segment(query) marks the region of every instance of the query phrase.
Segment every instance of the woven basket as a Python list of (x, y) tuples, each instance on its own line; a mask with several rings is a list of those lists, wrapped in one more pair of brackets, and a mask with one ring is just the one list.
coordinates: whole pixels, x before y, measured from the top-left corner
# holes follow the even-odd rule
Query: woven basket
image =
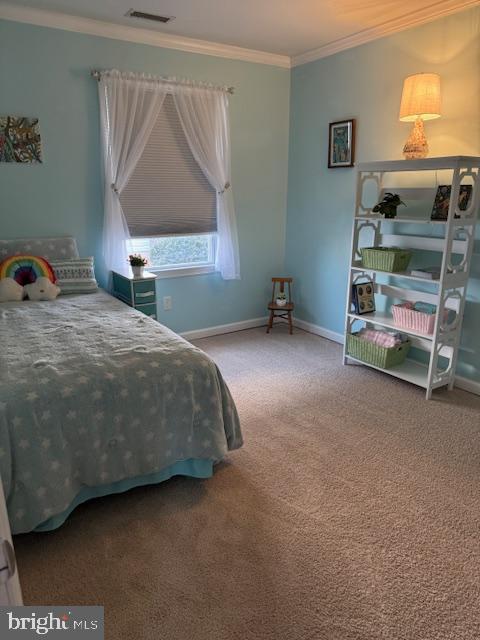
[(392, 272), (398, 272), (405, 271), (409, 264), (412, 255), (411, 251), (393, 247), (389, 248), (385, 247), (373, 247), (369, 248), (363, 248), (360, 250), (362, 258), (362, 263), (363, 267), (376, 270)]
[(389, 348), (378, 345), (368, 341), (360, 337), (356, 334), (347, 334), (347, 354), (357, 359), (377, 367), (387, 369), (403, 363), (408, 353), (410, 346), (410, 341), (407, 341), (398, 346)]
[[(420, 333), (428, 334), (432, 334), (434, 330), (436, 314), (429, 314), (412, 309), (408, 303), (404, 303), (402, 304), (392, 305), (391, 309), (393, 317), (394, 323), (397, 326), (406, 329), (414, 330)], [(448, 317), (448, 310), (444, 310), (444, 321), (447, 321)]]

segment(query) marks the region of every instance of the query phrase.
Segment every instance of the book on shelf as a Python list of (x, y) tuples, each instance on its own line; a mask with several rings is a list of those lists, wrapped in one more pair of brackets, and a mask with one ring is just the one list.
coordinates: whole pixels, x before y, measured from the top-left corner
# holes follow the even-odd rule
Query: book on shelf
[(427, 267), (425, 268), (412, 269), (410, 273), (412, 276), (426, 279), (427, 280), (438, 280), (440, 277), (440, 267)]

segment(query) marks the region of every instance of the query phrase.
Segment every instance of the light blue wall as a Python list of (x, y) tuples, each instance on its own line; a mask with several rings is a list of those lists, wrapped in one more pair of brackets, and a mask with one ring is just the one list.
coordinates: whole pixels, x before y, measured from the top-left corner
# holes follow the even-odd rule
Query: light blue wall
[[(431, 155), (480, 155), (480, 9), (476, 8), (293, 69), (291, 83), (289, 175), (286, 256), (287, 272), (294, 277), (298, 317), (337, 333), (343, 333), (345, 303), (353, 210), (355, 169), (327, 169), (328, 123), (350, 117), (357, 118), (357, 162), (399, 158), (411, 125), (397, 121), (403, 80), (405, 76), (423, 71), (437, 72), (441, 75), (443, 95), (443, 118), (426, 123)], [(470, 301), (467, 305), (458, 373), (480, 381), (480, 247), (477, 246), (468, 292)]]
[[(94, 253), (100, 265), (100, 242), (102, 226), (102, 204), (96, 84), (89, 76), (89, 69), (111, 67), (180, 76), (235, 85), (237, 94), (231, 99), (233, 181), (240, 237), (242, 281), (225, 283), (216, 275), (159, 280), (158, 296), (172, 295), (173, 310), (160, 313), (163, 322), (179, 332), (263, 316), (270, 276), (285, 271), (294, 276), (298, 317), (334, 331), (342, 333), (354, 184), (354, 169), (326, 169), (328, 122), (346, 117), (357, 117), (357, 161), (398, 158), (410, 126), (397, 121), (402, 82), (406, 75), (424, 70), (439, 71), (443, 85), (443, 118), (426, 124), (432, 154), (480, 154), (480, 9), (474, 9), (293, 69), (291, 74), (284, 69), (181, 52), (4, 21), (0, 21), (0, 113), (40, 116), (45, 162), (42, 166), (4, 165), (0, 169), (0, 237), (57, 234), (75, 234), (83, 255)], [(471, 277), (459, 372), (480, 381), (480, 256), (477, 248)], [(286, 254), (285, 243), (287, 164), (288, 170), (288, 208)]]
[(101, 269), (102, 200), (98, 119), (97, 84), (89, 75), (91, 68), (111, 68), (185, 77), (236, 86), (231, 102), (232, 178), (239, 230), (242, 276), (241, 282), (225, 282), (216, 274), (157, 281), (159, 297), (172, 295), (173, 310), (160, 313), (163, 322), (175, 330), (184, 331), (264, 316), (270, 277), (281, 272), (284, 259), (288, 148), (289, 70), (268, 66), (187, 53), (0, 20), (0, 113), (39, 116), (43, 141), (44, 165), (4, 165), (0, 167), (0, 237), (70, 234), (76, 236), (82, 255), (95, 254), (102, 280), (105, 275)]

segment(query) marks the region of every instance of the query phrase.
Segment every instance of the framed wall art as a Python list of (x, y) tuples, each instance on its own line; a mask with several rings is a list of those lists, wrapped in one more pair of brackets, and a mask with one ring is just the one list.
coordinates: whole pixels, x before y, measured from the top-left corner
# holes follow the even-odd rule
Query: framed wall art
[(15, 163), (42, 163), (42, 153), (41, 142), (38, 118), (32, 118), (13, 116), (0, 116), (0, 162)]
[(355, 134), (355, 119), (341, 121), (329, 123), (329, 138), (328, 161), (328, 168), (350, 167), (354, 166)]

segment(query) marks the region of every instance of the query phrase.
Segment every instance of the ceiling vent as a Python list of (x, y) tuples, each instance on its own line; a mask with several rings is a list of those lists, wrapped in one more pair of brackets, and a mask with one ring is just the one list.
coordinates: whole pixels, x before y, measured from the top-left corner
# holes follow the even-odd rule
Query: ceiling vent
[(132, 9), (130, 9), (125, 15), (128, 17), (137, 18), (165, 24), (169, 22), (175, 18), (172, 16), (163, 16), (144, 12)]

